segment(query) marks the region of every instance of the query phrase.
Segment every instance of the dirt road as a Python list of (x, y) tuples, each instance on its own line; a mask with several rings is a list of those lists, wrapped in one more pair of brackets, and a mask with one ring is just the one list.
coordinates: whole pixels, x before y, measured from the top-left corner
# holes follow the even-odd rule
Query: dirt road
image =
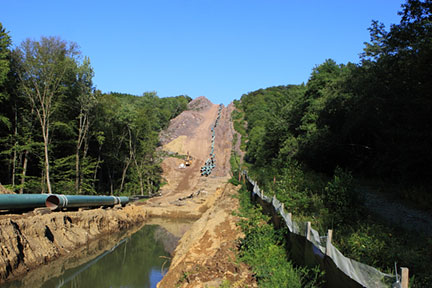
[(243, 235), (236, 225), (238, 219), (231, 213), (238, 208), (238, 201), (233, 197), (238, 189), (227, 182), (230, 177), (230, 159), (234, 129), (231, 120), (232, 105), (223, 108), (219, 122), (215, 130), (215, 151), (216, 167), (210, 176), (206, 177), (200, 175), (200, 168), (205, 162), (209, 156), (211, 149), (212, 128), (218, 113), (218, 105), (212, 104), (204, 96), (190, 102), (190, 110), (183, 113), (171, 121), (170, 126), (161, 136), (163, 148), (166, 152), (182, 155), (190, 154), (193, 158), (192, 165), (186, 168), (179, 168), (183, 160), (173, 157), (168, 157), (162, 162), (163, 176), (167, 183), (161, 190), (161, 197), (151, 199), (143, 206), (148, 216), (153, 217), (181, 218), (198, 219), (181, 239), (179, 244), (175, 251), (169, 271), (157, 287), (217, 287), (228, 282), (233, 287), (256, 287), (256, 282), (247, 266), (235, 262), (237, 239)]
[(149, 216), (174, 217), (198, 219), (208, 208), (212, 206), (219, 196), (223, 185), (230, 177), (230, 164), (229, 164), (232, 142), (233, 129), (230, 121), (231, 107), (222, 109), (221, 116), (215, 134), (215, 151), (216, 167), (210, 176), (204, 178), (200, 174), (200, 168), (209, 157), (211, 150), (211, 131), (218, 113), (218, 105), (213, 104), (203, 96), (190, 102), (191, 110), (185, 111), (176, 118), (172, 120), (169, 127), (161, 136), (164, 151), (181, 155), (189, 153), (192, 157), (192, 165), (185, 168), (179, 168), (183, 160), (175, 157), (168, 157), (162, 161), (163, 177), (167, 184), (161, 188), (161, 196), (148, 200), (145, 206)]

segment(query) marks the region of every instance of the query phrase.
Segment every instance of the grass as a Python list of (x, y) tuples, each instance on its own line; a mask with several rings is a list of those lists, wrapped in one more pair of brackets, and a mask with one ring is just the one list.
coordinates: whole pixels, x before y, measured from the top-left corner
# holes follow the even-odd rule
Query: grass
[[(299, 169), (290, 168), (282, 171), (275, 186), (269, 177), (265, 180), (257, 175), (255, 179), (260, 179), (260, 186), (270, 196), (275, 193), (280, 201), (284, 203), (287, 210), (293, 213), (294, 219), (299, 222), (311, 221), (314, 228), (318, 230), (321, 234), (325, 234), (327, 229), (333, 229), (333, 243), (345, 256), (373, 267), (384, 272), (394, 274), (394, 263), (397, 262), (398, 267), (408, 267), (410, 271), (410, 287), (428, 287), (432, 281), (430, 270), (432, 259), (432, 239), (424, 234), (403, 229), (400, 225), (391, 224), (372, 214), (362, 205), (360, 200), (352, 203), (348, 196), (350, 191), (358, 181), (351, 182), (351, 188), (347, 183), (335, 181), (336, 177), (323, 181), (322, 177), (312, 177), (309, 172), (303, 172)], [(346, 205), (352, 206), (348, 210)]]
[(233, 111), (231, 116), (233, 123), (234, 128), (236, 132), (237, 132), (241, 135), (241, 139), (240, 148), (242, 151), (246, 151), (247, 136), (245, 120), (244, 113), (241, 109), (237, 107), (236, 110)]
[(261, 208), (253, 206), (249, 198), (249, 193), (244, 187), (239, 191), (240, 204), (239, 215), (241, 218), (239, 225), (246, 236), (241, 240), (240, 245), (239, 259), (250, 266), (257, 280), (260, 287), (320, 287), (322, 284), (322, 279), (323, 273), (316, 269), (310, 269), (303, 267), (296, 267), (287, 257), (285, 246), (284, 230), (275, 230), (272, 224), (270, 224), (270, 218), (262, 213)]

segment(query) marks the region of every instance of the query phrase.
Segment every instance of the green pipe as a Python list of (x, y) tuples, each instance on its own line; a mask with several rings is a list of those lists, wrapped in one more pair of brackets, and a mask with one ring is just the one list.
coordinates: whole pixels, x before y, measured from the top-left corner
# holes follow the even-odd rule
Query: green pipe
[(101, 196), (79, 195), (63, 195), (53, 194), (48, 196), (45, 203), (48, 208), (54, 210), (63, 208), (84, 207), (107, 206), (113, 206), (119, 204), (125, 206), (129, 202), (129, 198), (124, 196), (119, 197), (115, 196)]
[(49, 195), (47, 194), (0, 194), (0, 210), (28, 209), (41, 207), (45, 207), (45, 202)]

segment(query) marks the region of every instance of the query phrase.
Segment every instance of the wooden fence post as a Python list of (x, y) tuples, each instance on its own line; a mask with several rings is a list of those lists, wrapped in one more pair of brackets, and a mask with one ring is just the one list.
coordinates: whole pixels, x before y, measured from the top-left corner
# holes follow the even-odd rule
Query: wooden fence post
[(404, 288), (408, 288), (409, 280), (409, 269), (405, 267), (401, 267), (401, 287)]
[(332, 236), (333, 230), (329, 229), (328, 230), (328, 234), (326, 244), (326, 255), (330, 257), (331, 256), (330, 253), (330, 247), (332, 240)]
[(306, 239), (309, 240), (310, 240), (311, 234), (310, 236), (311, 232), (311, 222), (308, 221), (307, 223), (306, 232)]

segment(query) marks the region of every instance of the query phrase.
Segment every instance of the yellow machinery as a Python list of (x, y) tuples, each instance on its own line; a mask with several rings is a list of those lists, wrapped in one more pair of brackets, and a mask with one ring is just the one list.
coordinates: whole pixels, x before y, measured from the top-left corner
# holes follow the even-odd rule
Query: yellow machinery
[(189, 152), (188, 152), (184, 163), (186, 167), (187, 166), (190, 166), (192, 163), (192, 158), (189, 154)]

